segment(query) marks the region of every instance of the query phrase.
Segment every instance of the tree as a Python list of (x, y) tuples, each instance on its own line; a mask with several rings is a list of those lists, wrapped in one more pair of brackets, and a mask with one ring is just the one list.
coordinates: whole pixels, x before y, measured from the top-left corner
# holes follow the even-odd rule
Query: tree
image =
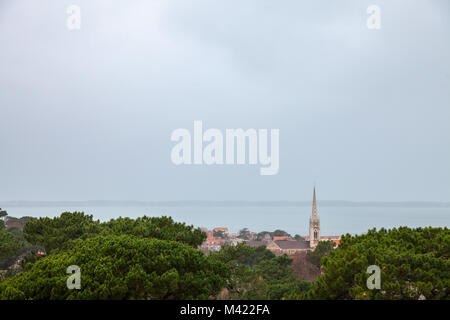
[(8, 215), (6, 210), (2, 210), (0, 207), (0, 218), (3, 218), (7, 216)]
[(257, 279), (256, 275), (252, 270), (250, 266), (245, 263), (249, 257), (253, 254), (254, 248), (248, 246), (243, 243), (239, 243), (235, 246), (225, 245), (221, 247), (220, 251), (211, 253), (210, 258), (225, 264), (229, 268), (230, 272), (229, 276), (227, 279), (226, 287), (229, 293), (229, 298), (239, 298), (249, 287), (251, 283)]
[(163, 240), (171, 240), (187, 244), (193, 247), (197, 247), (203, 243), (207, 237), (205, 232), (202, 231), (198, 228), (195, 229), (192, 225), (187, 225), (183, 223), (174, 222), (172, 218), (164, 216), (160, 217), (145, 217), (135, 219), (127, 218), (123, 218), (113, 219), (108, 222), (102, 224), (102, 234), (113, 234), (117, 235), (126, 234), (144, 238), (155, 238)]
[(15, 227), (10, 227), (6, 230), (17, 239), (19, 240), (23, 240), (23, 234), (22, 230), (18, 227), (17, 227), (13, 226)]
[(231, 271), (230, 276), (227, 280), (228, 298), (233, 299), (280, 299), (285, 295), (293, 291), (306, 290), (304, 285), (300, 285), (298, 280), (294, 272), (292, 265), (292, 259), (285, 255), (281, 256), (276, 256), (264, 246), (256, 247), (250, 247), (242, 243), (235, 246), (223, 246), (220, 251), (211, 253), (210, 257), (228, 265)]
[[(19, 258), (21, 259), (26, 257), (34, 252), (35, 252), (36, 247), (25, 241), (23, 237), (22, 230), (18, 227), (14, 226), (7, 229), (3, 228), (0, 228), (0, 269), (8, 269), (12, 265), (16, 263)], [(9, 275), (8, 276), (14, 273), (10, 272), (6, 274)]]
[(250, 232), (248, 228), (244, 228), (239, 231), (239, 238), (247, 240), (249, 240), (249, 234)]
[(256, 240), (259, 241), (263, 240), (266, 235), (268, 234), (270, 237), (271, 239), (270, 232), (266, 231), (261, 231), (263, 232), (259, 232), (256, 237)]
[(32, 244), (36, 245), (43, 246), (48, 253), (55, 249), (64, 249), (70, 247), (71, 241), (79, 238), (84, 239), (90, 237), (96, 236), (101, 232), (100, 221), (94, 221), (92, 215), (86, 215), (82, 212), (64, 212), (58, 217), (51, 218), (45, 217), (29, 221), (25, 225), (23, 231), (25, 239)]
[[(0, 284), (0, 299), (14, 299), (18, 298), (31, 299), (206, 299), (216, 295), (225, 284), (225, 280), (229, 275), (229, 270), (223, 263), (205, 256), (202, 252), (182, 243), (148, 238), (140, 238), (129, 235), (109, 235), (92, 238), (75, 240), (73, 248), (67, 250), (54, 253), (33, 263), (28, 270), (11, 278)], [(80, 267), (81, 273), (81, 290), (68, 290), (66, 286), (67, 277), (66, 270), (69, 265), (76, 265)]]
[(287, 232), (283, 230), (278, 229), (276, 230), (275, 231), (271, 233), (272, 237), (277, 236), (289, 236), (289, 232), (288, 234)]
[(313, 251), (308, 251), (307, 256), (310, 262), (317, 266), (319, 269), (321, 260), (324, 256), (328, 255), (331, 250), (336, 246), (335, 242), (331, 241), (320, 241), (314, 249)]
[(27, 222), (24, 228), (24, 236), (26, 240), (33, 244), (43, 246), (48, 253), (55, 249), (59, 249), (64, 250), (70, 247), (73, 240), (90, 238), (100, 235), (120, 235), (125, 234), (132, 235), (143, 238), (155, 238), (163, 240), (172, 240), (187, 244), (197, 248), (206, 238), (206, 233), (197, 228), (181, 223), (175, 222), (169, 217), (145, 217), (134, 219), (120, 217), (101, 224), (98, 220), (94, 221), (92, 215), (86, 215), (81, 212), (64, 212), (59, 217), (51, 218), (41, 218)]
[[(450, 230), (446, 228), (434, 228), (430, 227), (413, 229), (405, 227), (390, 230), (382, 229), (378, 231), (374, 228), (364, 235), (352, 236), (348, 234), (342, 237), (339, 248), (330, 252), (328, 256), (321, 258), (323, 274), (315, 281), (311, 290), (293, 297), (300, 299), (417, 299), (421, 298), (430, 299), (448, 299), (450, 292), (450, 263), (449, 259), (450, 243)], [(371, 290), (367, 288), (367, 280), (369, 276), (366, 269), (371, 265), (379, 266), (381, 273), (381, 289)]]
[(11, 234), (5, 230), (0, 230), (0, 259), (8, 258), (14, 255), (22, 246), (22, 242)]
[(304, 291), (310, 288), (310, 284), (303, 281), (299, 281), (292, 267), (292, 259), (285, 255), (284, 255), (262, 260), (254, 267), (254, 271), (258, 278), (252, 284), (242, 295), (241, 299), (255, 299), (259, 300), (264, 299), (278, 300), (294, 291)]

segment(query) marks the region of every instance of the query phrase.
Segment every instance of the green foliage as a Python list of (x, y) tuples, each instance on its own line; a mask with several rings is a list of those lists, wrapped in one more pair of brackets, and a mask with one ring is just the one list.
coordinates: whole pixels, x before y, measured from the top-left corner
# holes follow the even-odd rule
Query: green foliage
[[(0, 284), (0, 299), (16, 299), (20, 298), (31, 299), (206, 299), (216, 295), (225, 284), (225, 280), (229, 275), (229, 270), (224, 264), (206, 256), (201, 252), (187, 245), (173, 241), (165, 241), (148, 238), (140, 238), (128, 235), (110, 235), (75, 241), (72, 249), (54, 253), (33, 263), (30, 269)], [(81, 290), (68, 290), (66, 286), (67, 275), (66, 270), (69, 265), (78, 265), (81, 270)]]
[(6, 230), (17, 239), (19, 240), (23, 240), (23, 234), (22, 230), (18, 227), (11, 227)]
[(283, 230), (278, 229), (273, 232), (271, 234), (272, 237), (277, 236), (289, 236), (289, 232), (288, 234), (287, 232)]
[(13, 235), (7, 231), (3, 229), (4, 230), (0, 230), (0, 259), (2, 259), (7, 258), (12, 256), (22, 247), (23, 243)]
[(0, 299), (3, 300), (25, 300), (25, 297), (23, 293), (19, 290), (13, 287), (6, 287), (3, 292), (0, 292)]
[[(24, 240), (23, 237), (22, 230), (17, 227), (11, 227), (6, 230), (0, 230), (0, 270), (6, 270), (17, 261), (37, 251), (37, 248)], [(13, 271), (7, 274), (8, 277), (14, 275)]]
[(170, 240), (184, 243), (194, 247), (196, 247), (202, 244), (206, 238), (206, 233), (197, 228), (197, 229), (184, 223), (174, 222), (171, 217), (151, 217), (144, 216), (144, 217), (135, 219), (127, 218), (123, 218), (113, 219), (108, 222), (102, 224), (102, 234), (113, 234), (117, 235), (126, 234), (144, 238), (155, 238), (163, 240)]
[(169, 217), (144, 217), (135, 219), (127, 218), (112, 219), (107, 222), (101, 224), (98, 220), (94, 221), (91, 215), (86, 215), (81, 212), (64, 212), (59, 217), (51, 218), (41, 218), (30, 221), (24, 226), (24, 236), (26, 240), (33, 244), (43, 246), (48, 253), (55, 249), (65, 250), (71, 247), (72, 240), (90, 238), (100, 235), (119, 235), (126, 234), (144, 238), (155, 238), (163, 240), (171, 240), (181, 242), (196, 247), (202, 243), (206, 238), (206, 234), (199, 229), (195, 229), (182, 223), (175, 222)]
[(25, 225), (23, 231), (25, 240), (35, 245), (43, 246), (49, 254), (53, 249), (63, 249), (68, 248), (72, 240), (79, 239), (85, 239), (89, 237), (98, 235), (100, 231), (100, 221), (93, 221), (92, 215), (86, 215), (82, 212), (64, 212), (58, 217), (50, 218), (46, 217), (28, 221)]
[(322, 257), (328, 255), (331, 250), (336, 246), (335, 242), (331, 241), (320, 241), (317, 245), (313, 251), (308, 251), (307, 256), (309, 261), (315, 265), (320, 268), (320, 264)]
[[(290, 234), (283, 230), (278, 229), (272, 232), (264, 231), (263, 231), (257, 234), (256, 239), (257, 240), (259, 241), (264, 239), (264, 236), (267, 234), (269, 234), (271, 238), (275, 237), (276, 236), (290, 236), (288, 235)], [(300, 237), (299, 235), (298, 237)]]
[(239, 231), (239, 238), (247, 240), (249, 240), (249, 234), (250, 232), (248, 228), (244, 228)]
[[(332, 241), (319, 242), (314, 251), (306, 253), (308, 260), (321, 267), (324, 273), (313, 283), (298, 280), (292, 266), (292, 260), (286, 256), (276, 256), (263, 246), (255, 248), (242, 243), (235, 246), (223, 246), (221, 250), (206, 256), (196, 248), (207, 238), (205, 233), (186, 224), (175, 222), (169, 217), (118, 218), (102, 223), (81, 212), (66, 212), (55, 218), (28, 219), (22, 232), (20, 226), (26, 220), (18, 219), (6, 230), (0, 218), (0, 269), (13, 263), (20, 257), (23, 268), (9, 270), (4, 281), (0, 285), (0, 299), (206, 299), (216, 297), (225, 286), (228, 290), (227, 298), (236, 299), (416, 299), (448, 299), (450, 280), (450, 230), (446, 228), (409, 228), (370, 230), (367, 234), (356, 236), (347, 235), (342, 237), (339, 248), (332, 250), (335, 245)], [(66, 286), (66, 268), (71, 265), (81, 266), (82, 290), (68, 290)], [(369, 276), (366, 272), (368, 265), (378, 265), (381, 269), (381, 290), (368, 290), (366, 283)], [(49, 255), (43, 258), (34, 255), (37, 246), (43, 246)], [(276, 230), (271, 236), (287, 235), (283, 230)], [(246, 228), (240, 231), (243, 236), (249, 236)], [(257, 235), (263, 237), (268, 231)]]
[[(306, 293), (299, 294), (295, 298), (304, 299), (417, 299), (421, 298), (430, 299), (448, 299), (450, 287), (450, 263), (448, 259), (450, 249), (450, 230), (446, 228), (423, 228), (411, 229), (404, 226), (397, 229), (388, 230), (382, 229), (378, 231), (371, 229), (367, 234), (356, 236), (347, 235), (342, 237), (339, 248), (331, 251), (329, 255), (322, 259), (322, 266), (324, 274), (315, 281), (312, 289)], [(378, 265), (381, 270), (381, 289), (368, 290), (366, 283), (367, 279), (370, 275), (366, 273), (367, 267), (371, 265)]]
[(2, 210), (0, 207), (0, 218), (2, 218), (8, 215), (6, 210)]
[(294, 237), (295, 240), (304, 241), (306, 240), (298, 234), (297, 233)]
[(255, 270), (259, 276), (272, 284), (276, 284), (291, 283), (295, 282), (296, 276), (292, 267), (292, 259), (285, 255), (277, 256), (270, 259), (265, 259), (260, 262), (255, 266)]
[(226, 264), (231, 270), (230, 276), (227, 280), (228, 298), (233, 299), (281, 299), (284, 295), (289, 293), (302, 287), (299, 283), (292, 267), (292, 259), (286, 256), (276, 256), (270, 251), (263, 246), (257, 247), (250, 247), (242, 243), (235, 246), (223, 246), (220, 251), (211, 253), (210, 257)]
[(254, 248), (248, 246), (243, 243), (240, 243), (235, 246), (230, 246), (226, 245), (222, 247), (220, 251), (211, 253), (210, 258), (218, 261), (227, 265), (227, 267), (231, 270), (230, 275), (227, 280), (227, 288), (231, 298), (239, 298), (245, 290), (247, 290), (251, 283), (257, 279), (257, 275), (253, 272), (248, 264), (249, 258), (254, 253)]
[(297, 294), (301, 292), (305, 292), (311, 288), (312, 283), (307, 281), (297, 281), (289, 283), (272, 283), (262, 280), (257, 282), (252, 289), (244, 293), (244, 299), (255, 300), (281, 300), (294, 299), (289, 297), (294, 294), (293, 293)]
[(259, 241), (263, 240), (265, 235), (268, 234), (269, 234), (270, 237), (270, 232), (266, 231), (262, 231), (262, 232), (257, 233), (256, 238), (257, 241)]
[(211, 256), (218, 260), (231, 265), (245, 265), (253, 267), (262, 261), (271, 259), (276, 257), (274, 254), (263, 246), (257, 247), (252, 247), (248, 246), (244, 243), (240, 243), (235, 246), (226, 245), (222, 246), (220, 251), (211, 253)]

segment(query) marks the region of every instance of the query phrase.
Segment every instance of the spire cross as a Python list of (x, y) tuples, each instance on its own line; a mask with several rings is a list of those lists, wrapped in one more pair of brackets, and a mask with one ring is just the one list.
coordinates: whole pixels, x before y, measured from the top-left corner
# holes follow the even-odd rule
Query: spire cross
[(317, 211), (316, 196), (315, 187), (314, 185), (313, 198), (313, 207), (312, 214), (313, 216), (317, 216)]

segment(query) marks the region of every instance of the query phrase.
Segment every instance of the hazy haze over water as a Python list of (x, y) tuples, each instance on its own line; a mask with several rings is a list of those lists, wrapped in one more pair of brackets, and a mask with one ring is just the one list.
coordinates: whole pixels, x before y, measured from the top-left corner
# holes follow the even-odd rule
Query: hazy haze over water
[[(15, 217), (26, 216), (56, 216), (65, 211), (83, 211), (88, 214), (92, 214), (94, 218), (104, 221), (121, 216), (136, 218), (144, 215), (153, 216), (170, 215), (175, 220), (192, 224), (197, 227), (206, 227), (210, 229), (217, 227), (228, 227), (232, 232), (236, 232), (245, 227), (253, 231), (272, 231), (276, 229), (282, 229), (292, 234), (307, 235), (311, 207), (306, 206), (296, 207), (210, 207), (203, 206), (181, 207), (147, 207), (143, 206), (135, 207), (131, 206), (123, 207), (79, 207), (13, 207), (7, 208), (10, 215)], [(321, 235), (360, 234), (371, 228), (389, 228), (401, 226), (418, 227), (432, 226), (437, 227), (450, 227), (450, 207), (339, 207), (319, 206), (319, 215), (321, 219)]]

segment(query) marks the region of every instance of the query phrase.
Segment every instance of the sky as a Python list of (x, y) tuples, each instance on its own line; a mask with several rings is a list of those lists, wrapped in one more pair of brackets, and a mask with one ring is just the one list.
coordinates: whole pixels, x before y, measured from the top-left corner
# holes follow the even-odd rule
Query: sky
[[(314, 184), (320, 200), (381, 201), (450, 201), (450, 3), (446, 0), (406, 0), (280, 1), (250, 0), (246, 1), (172, 0), (127, 1), (71, 0), (1, 0), (0, 5), (0, 200), (287, 200), (302, 201), (311, 199)], [(205, 128), (280, 129), (279, 174), (267, 176), (259, 175), (259, 165), (174, 165), (171, 160), (171, 133), (180, 127), (193, 131), (194, 120), (200, 120)], [(367, 28), (367, 7), (373, 4), (380, 6), (381, 30)], [(81, 29), (69, 31), (67, 7), (74, 4), (81, 8)]]

